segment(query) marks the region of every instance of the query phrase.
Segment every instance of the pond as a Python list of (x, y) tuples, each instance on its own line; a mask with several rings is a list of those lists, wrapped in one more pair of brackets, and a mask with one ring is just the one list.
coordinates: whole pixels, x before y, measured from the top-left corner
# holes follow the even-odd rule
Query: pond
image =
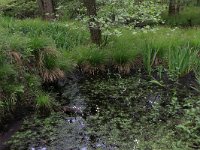
[[(75, 80), (65, 83), (59, 91), (60, 93), (57, 99), (62, 102), (62, 105), (66, 105), (76, 111), (67, 114), (61, 113), (56, 113), (47, 119), (29, 118), (24, 122), (23, 129), (12, 139), (16, 141), (11, 143), (14, 150), (17, 146), (17, 140), (21, 141), (19, 146), (23, 149), (28, 146), (32, 150), (88, 150), (92, 149), (113, 150), (132, 150), (136, 149), (140, 150), (156, 150), (160, 149), (164, 150), (175, 149), (193, 149), (190, 143), (185, 143), (178, 131), (177, 128), (183, 121), (185, 110), (185, 101), (189, 99), (199, 98), (199, 94), (192, 88), (177, 82), (168, 82), (160, 81), (150, 78), (144, 78), (138, 75), (136, 76), (123, 78), (119, 75), (114, 75), (116, 76), (97, 79)], [(30, 135), (30, 139), (29, 142), (22, 142)], [(28, 129), (30, 133), (26, 133)]]

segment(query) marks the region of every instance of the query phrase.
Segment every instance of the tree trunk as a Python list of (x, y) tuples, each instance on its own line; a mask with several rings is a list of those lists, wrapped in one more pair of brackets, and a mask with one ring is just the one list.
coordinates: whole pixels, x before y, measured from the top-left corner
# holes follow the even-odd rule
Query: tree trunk
[(99, 45), (101, 44), (101, 30), (98, 22), (94, 19), (97, 15), (96, 0), (83, 0), (84, 4), (87, 9), (87, 13), (90, 18), (89, 22), (89, 26), (91, 37), (91, 41), (96, 44)]
[(177, 3), (176, 8), (176, 12), (174, 13), (179, 14), (180, 10), (181, 4), (180, 0), (178, 0)]
[(176, 0), (170, 0), (169, 5), (169, 15), (175, 15), (176, 13), (176, 4), (175, 6)]
[(55, 19), (55, 11), (54, 7), (53, 0), (37, 0), (38, 2), (39, 8), (43, 19), (46, 20), (51, 20)]
[(200, 6), (200, 0), (197, 0), (197, 6)]

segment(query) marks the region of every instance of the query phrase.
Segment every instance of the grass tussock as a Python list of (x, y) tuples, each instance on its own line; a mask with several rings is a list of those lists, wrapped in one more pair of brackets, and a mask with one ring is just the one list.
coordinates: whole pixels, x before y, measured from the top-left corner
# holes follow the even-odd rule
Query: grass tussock
[(74, 59), (76, 63), (81, 69), (84, 73), (95, 74), (99, 72), (101, 72), (105, 71), (105, 66), (107, 63), (107, 58), (105, 50), (104, 50), (92, 45), (93, 46), (82, 46), (75, 48), (75, 50), (71, 52), (72, 54), (72, 59)]
[(54, 109), (53, 106), (54, 108), (55, 104), (53, 100), (49, 95), (45, 94), (40, 94), (36, 99), (36, 107), (37, 113), (41, 115), (41, 116), (45, 116), (50, 114)]

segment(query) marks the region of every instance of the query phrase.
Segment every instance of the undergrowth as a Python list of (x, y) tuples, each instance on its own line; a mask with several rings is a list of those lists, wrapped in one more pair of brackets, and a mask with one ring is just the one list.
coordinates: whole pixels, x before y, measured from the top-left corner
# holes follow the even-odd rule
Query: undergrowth
[(183, 8), (183, 10), (181, 10), (179, 14), (173, 16), (169, 16), (167, 12), (163, 14), (163, 19), (165, 20), (165, 24), (167, 25), (176, 26), (183, 26), (187, 27), (192, 26), (199, 26), (200, 24), (200, 20), (198, 16), (200, 15), (200, 13), (199, 6), (190, 6)]

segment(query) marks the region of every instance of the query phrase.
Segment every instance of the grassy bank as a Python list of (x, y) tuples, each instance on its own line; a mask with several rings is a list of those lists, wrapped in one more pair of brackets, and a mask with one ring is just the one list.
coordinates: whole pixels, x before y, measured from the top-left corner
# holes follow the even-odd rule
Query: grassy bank
[(198, 34), (200, 31), (198, 28), (192, 28), (187, 30), (176, 28), (165, 28), (159, 27), (149, 30), (132, 31), (126, 30), (121, 30), (123, 36), (117, 37), (112, 37), (109, 44), (107, 46), (100, 48), (95, 47), (86, 45), (86, 46), (80, 45), (82, 46), (75, 47), (73, 51), (65, 51), (66, 56), (82, 68), (83, 71), (87, 73), (90, 72), (93, 74), (97, 73), (99, 71), (103, 71), (107, 68), (113, 68), (120, 73), (125, 74), (129, 74), (132, 69), (144, 69), (147, 73), (151, 74), (155, 69), (159, 69), (161, 71), (166, 70), (171, 75), (175, 77), (180, 77), (185, 75), (191, 72), (196, 72), (197, 75), (199, 71), (199, 49), (200, 43)]
[(199, 79), (200, 65), (199, 57), (200, 53), (200, 28), (185, 29), (173, 28), (166, 28), (160, 27), (148, 30), (131, 31), (123, 29), (119, 29), (123, 33), (122, 36), (109, 38), (109, 44), (102, 47), (97, 47), (90, 44), (88, 30), (77, 22), (63, 23), (47, 23), (37, 19), (33, 20), (17, 20), (9, 18), (1, 18), (0, 21), (0, 50), (0, 111), (0, 124), (3, 125), (6, 120), (5, 118), (11, 118), (18, 107), (31, 106), (41, 113), (44, 108), (49, 110), (53, 110), (54, 100), (50, 96), (42, 91), (41, 84), (45, 82), (51, 82), (63, 78), (65, 73), (72, 72), (78, 68), (83, 72), (91, 75), (95, 75), (100, 72), (107, 73), (109, 68), (123, 74), (129, 74), (131, 70), (144, 69), (149, 75), (156, 70), (161, 77), (163, 72), (166, 72), (175, 79), (186, 75), (191, 72), (195, 72), (197, 80)]
[(74, 46), (79, 45), (83, 42), (85, 38), (84, 33), (77, 33), (74, 29), (72, 30), (60, 24), (49, 23), (43, 22), (39, 20), (26, 20), (22, 21), (16, 20), (9, 18), (1, 18), (0, 25), (0, 34), (1, 38), (0, 43), (0, 109), (0, 126), (3, 126), (13, 115), (19, 109), (26, 107), (32, 107), (38, 110), (46, 108), (50, 109), (49, 105), (53, 105), (52, 104), (50, 96), (46, 94), (42, 91), (41, 84), (45, 82), (51, 82), (64, 77), (64, 72), (70, 68), (72, 64), (65, 59), (62, 54), (62, 49), (72, 49)]

